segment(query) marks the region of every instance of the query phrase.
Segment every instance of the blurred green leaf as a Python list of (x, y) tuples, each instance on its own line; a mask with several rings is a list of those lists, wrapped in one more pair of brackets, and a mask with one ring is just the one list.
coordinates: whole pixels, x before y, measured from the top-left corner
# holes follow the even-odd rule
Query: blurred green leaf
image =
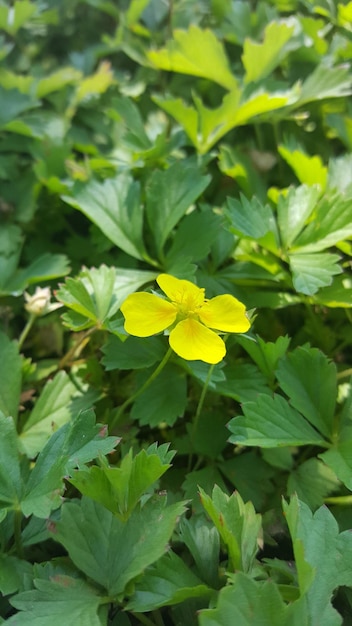
[(21, 499), (23, 489), (20, 469), (17, 440), (17, 435), (14, 420), (10, 417), (6, 417), (0, 413), (0, 423), (2, 436), (0, 438), (0, 504), (1, 508), (0, 513), (0, 521), (4, 519), (8, 509), (19, 508), (19, 503)]
[(1, 356), (0, 365), (0, 410), (6, 417), (11, 416), (16, 423), (19, 408), (22, 378), (22, 364), (17, 343), (9, 340), (6, 335), (0, 332), (0, 352)]
[(268, 24), (265, 29), (262, 43), (258, 43), (246, 38), (244, 42), (242, 60), (246, 72), (245, 79), (246, 82), (255, 82), (265, 77), (277, 67), (285, 56), (289, 49), (286, 44), (290, 42), (297, 26), (298, 22), (292, 18), (285, 20), (275, 21)]
[(190, 518), (183, 518), (180, 523), (179, 530), (180, 537), (187, 547), (191, 554), (195, 562), (199, 575), (210, 587), (217, 588), (219, 577), (218, 564), (219, 560), (220, 542), (220, 538), (217, 530), (205, 516), (197, 515)]
[(313, 295), (322, 287), (332, 284), (333, 276), (342, 272), (342, 270), (338, 263), (340, 256), (329, 253), (308, 253), (298, 252), (296, 253), (291, 253), (289, 257), (289, 262), (293, 277), (293, 285), (298, 292), (308, 295)]
[[(211, 30), (203, 30), (195, 25), (190, 25), (189, 31), (176, 30), (173, 34), (173, 39), (169, 41), (166, 48), (156, 51), (151, 50), (147, 55), (149, 60), (157, 67), (164, 70), (199, 76), (210, 79), (228, 89), (235, 87), (237, 83), (236, 78), (231, 72), (223, 45)], [(204, 56), (204, 50), (208, 51)]]
[(288, 479), (287, 488), (288, 495), (297, 494), (297, 497), (308, 505), (313, 510), (322, 505), (326, 497), (339, 488), (339, 481), (336, 477), (335, 473), (323, 462), (315, 458), (311, 458), (304, 462), (296, 469), (291, 472)]
[(307, 221), (316, 207), (317, 202), (320, 194), (319, 188), (316, 186), (303, 185), (297, 188), (291, 188), (287, 195), (279, 197), (277, 209), (279, 226), (281, 239), (285, 247), (290, 247), (302, 230)]
[(4, 30), (11, 35), (14, 36), (20, 28), (26, 24), (31, 16), (37, 12), (37, 7), (31, 2), (27, 0), (16, 0), (13, 4), (13, 6), (8, 7), (4, 6), (0, 6), (0, 29)]
[(280, 145), (278, 148), (280, 154), (292, 169), (300, 182), (309, 185), (319, 185), (323, 192), (326, 188), (328, 172), (327, 168), (323, 164), (322, 160), (319, 155), (309, 156), (302, 151), (296, 150), (291, 151), (285, 145)]
[(263, 205), (255, 196), (250, 201), (241, 194), (240, 200), (229, 198), (226, 213), (230, 223), (230, 227), (231, 231), (255, 239), (259, 239), (269, 232), (276, 233), (277, 229), (273, 213), (269, 205)]
[(17, 592), (21, 587), (23, 578), (26, 576), (30, 577), (32, 570), (32, 566), (29, 562), (4, 553), (0, 555), (0, 590), (4, 597)]

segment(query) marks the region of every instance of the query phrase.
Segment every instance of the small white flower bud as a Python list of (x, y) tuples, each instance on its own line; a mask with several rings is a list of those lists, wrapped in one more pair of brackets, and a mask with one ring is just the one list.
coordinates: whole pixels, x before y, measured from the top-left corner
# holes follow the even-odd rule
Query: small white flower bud
[(41, 316), (46, 314), (63, 306), (59, 303), (51, 303), (51, 292), (49, 287), (42, 288), (37, 286), (35, 293), (31, 295), (26, 292), (24, 293), (24, 297), (26, 301), (25, 307), (26, 311), (33, 315), (37, 316)]

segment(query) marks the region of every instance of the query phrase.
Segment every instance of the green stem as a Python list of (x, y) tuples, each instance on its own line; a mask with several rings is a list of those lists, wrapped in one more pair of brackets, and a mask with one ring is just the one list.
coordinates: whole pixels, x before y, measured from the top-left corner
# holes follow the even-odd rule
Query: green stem
[(71, 360), (74, 356), (78, 349), (86, 340), (91, 334), (97, 330), (95, 326), (90, 328), (80, 336), (76, 342), (61, 359), (58, 366), (58, 369), (63, 369)]
[(350, 368), (345, 370), (344, 370), (338, 373), (337, 374), (337, 378), (339, 379), (348, 377), (352, 375), (352, 368)]
[(155, 626), (155, 623), (143, 614), (141, 613), (131, 612), (131, 614), (143, 624), (146, 626)]
[(30, 331), (37, 316), (33, 314), (30, 314), (29, 318), (18, 340), (18, 345), (20, 350), (21, 349), (26, 338)]
[[(191, 444), (193, 449), (194, 440), (196, 433), (197, 429), (199, 420), (208, 388), (213, 372), (215, 366), (213, 363), (210, 367), (205, 381), (202, 390), (197, 407), (193, 422), (190, 433)], [(192, 451), (189, 456), (188, 463), (188, 469), (191, 470), (192, 458)]]
[(161, 372), (164, 368), (170, 358), (173, 349), (169, 348), (162, 360), (157, 367), (150, 376), (139, 389), (126, 400), (119, 408), (115, 416), (110, 425), (112, 429), (116, 423), (123, 414), (128, 406), (130, 406), (135, 400), (138, 397), (144, 392), (157, 377)]
[(14, 535), (16, 550), (18, 558), (23, 559), (24, 557), (24, 553), (22, 541), (22, 514), (21, 510), (16, 510), (14, 518)]

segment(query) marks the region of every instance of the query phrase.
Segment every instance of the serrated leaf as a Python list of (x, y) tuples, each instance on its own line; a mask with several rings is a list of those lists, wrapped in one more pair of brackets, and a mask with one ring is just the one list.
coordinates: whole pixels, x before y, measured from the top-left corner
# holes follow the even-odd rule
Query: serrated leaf
[(243, 416), (234, 417), (229, 423), (229, 430), (233, 433), (229, 439), (230, 442), (243, 445), (267, 447), (286, 446), (299, 446), (309, 444), (327, 446), (323, 438), (283, 397), (276, 394), (272, 397), (268, 395), (259, 394), (256, 402), (246, 402), (242, 404)]
[(24, 426), (19, 438), (19, 444), (22, 449), (29, 458), (34, 458), (41, 450), (52, 433), (69, 420), (71, 416), (70, 404), (72, 399), (77, 393), (77, 388), (71, 381), (65, 371), (61, 371), (51, 380), (47, 382), (31, 413)]
[(173, 552), (169, 551), (145, 572), (141, 582), (137, 583), (135, 592), (128, 602), (126, 609), (141, 613), (153, 610), (163, 606), (170, 606), (178, 604), (190, 598), (205, 597), (210, 596), (214, 591), (204, 584), (187, 566), (182, 559)]
[(23, 592), (11, 598), (11, 604), (21, 611), (7, 620), (10, 625), (23, 626), (30, 624), (34, 626), (44, 626), (49, 623), (63, 623), (67, 626), (101, 626), (101, 621), (98, 615), (98, 609), (102, 600), (95, 589), (82, 580), (63, 575), (57, 575), (50, 580), (34, 579), (35, 589)]
[[(338, 626), (342, 623), (342, 619), (332, 606), (331, 602), (333, 591), (341, 585), (352, 586), (352, 574), (350, 566), (352, 555), (352, 536), (348, 530), (339, 534), (338, 524), (332, 514), (327, 507), (322, 507), (313, 514), (306, 504), (293, 497), (289, 505), (284, 502), (284, 512), (292, 538), (301, 595), (305, 597), (305, 606), (310, 624), (322, 626)], [(328, 569), (325, 564), (329, 563)]]
[(297, 104), (300, 106), (309, 102), (330, 98), (346, 97), (352, 93), (352, 84), (349, 65), (346, 64), (335, 67), (331, 67), (321, 64), (313, 71), (303, 83), (301, 93)]
[[(208, 29), (204, 30), (195, 25), (191, 25), (188, 31), (175, 30), (173, 34), (173, 39), (168, 42), (166, 48), (155, 51), (148, 51), (147, 56), (152, 63), (157, 67), (164, 70), (199, 76), (213, 81), (230, 90), (237, 82), (235, 77), (231, 72), (226, 54), (222, 44), (212, 31)], [(207, 54), (203, 55), (206, 49)]]
[(74, 564), (90, 578), (106, 589), (109, 596), (114, 597), (124, 592), (127, 584), (141, 574), (150, 565), (159, 559), (165, 552), (178, 518), (184, 511), (184, 503), (180, 502), (166, 507), (164, 498), (149, 500), (142, 509), (136, 509), (126, 521), (122, 521), (101, 505), (83, 497), (79, 503), (70, 502), (63, 504), (61, 520), (54, 525), (53, 538), (64, 546)]
[(0, 427), (1, 431), (0, 444), (0, 522), (6, 515), (7, 508), (18, 508), (22, 493), (22, 482), (18, 455), (17, 434), (14, 422), (11, 417), (6, 417), (0, 413)]
[(307, 226), (295, 243), (301, 251), (306, 253), (323, 250), (351, 237), (352, 235), (352, 209), (350, 196), (346, 198), (343, 194), (336, 193), (332, 195), (324, 197), (318, 205), (314, 221)]
[[(272, 480), (274, 477), (274, 470), (258, 455), (256, 450), (248, 450), (247, 452), (233, 457), (219, 463), (219, 469), (226, 478), (241, 495), (245, 501), (251, 501), (257, 510), (262, 510), (269, 495), (273, 492), (274, 488)], [(258, 483), (258, 476), (260, 476), (260, 480)]]
[(286, 196), (280, 195), (277, 208), (278, 216), (278, 221), (281, 239), (285, 247), (290, 247), (303, 228), (306, 222), (314, 210), (321, 192), (317, 186), (303, 185), (297, 188), (291, 188)]
[(352, 438), (342, 431), (343, 438), (334, 446), (318, 456), (331, 468), (338, 478), (340, 480), (345, 484), (348, 489), (352, 490)]
[(128, 518), (145, 492), (169, 469), (170, 465), (162, 462), (158, 455), (148, 450), (141, 450), (134, 458), (131, 450), (123, 458), (120, 467), (94, 467), (76, 471), (70, 481), (81, 493), (104, 505), (107, 509), (118, 515), (122, 519)]
[(323, 164), (322, 160), (319, 155), (309, 156), (302, 151), (298, 150), (291, 151), (282, 144), (278, 148), (279, 153), (292, 169), (300, 182), (309, 185), (319, 185), (323, 192), (326, 188), (328, 172), (327, 168)]
[(95, 424), (95, 416), (93, 410), (88, 410), (83, 412), (74, 420), (66, 424), (53, 434), (38, 457), (35, 465), (31, 472), (26, 485), (24, 496), (21, 502), (22, 511), (25, 516), (33, 514), (40, 518), (47, 518), (52, 510), (59, 507), (62, 501), (61, 496), (64, 488), (63, 481), (64, 477), (70, 476), (76, 467), (92, 460), (100, 455), (107, 454), (113, 450), (119, 440), (115, 437), (107, 437), (107, 432), (105, 428)]
[(158, 252), (160, 255), (167, 237), (189, 208), (197, 199), (208, 185), (210, 181), (210, 176), (202, 176), (198, 167), (180, 161), (169, 167), (166, 171), (156, 170), (152, 175), (147, 186), (146, 193), (147, 193), (146, 210), (148, 220)]
[(331, 284), (334, 275), (340, 274), (342, 270), (338, 263), (340, 259), (339, 255), (328, 253), (304, 253), (298, 252), (289, 254), (289, 262), (292, 273), (293, 285), (298, 292), (308, 295), (313, 295), (321, 288)]
[(130, 369), (142, 369), (150, 367), (156, 363), (161, 361), (165, 354), (166, 349), (165, 344), (159, 337), (149, 337), (141, 338), (130, 336), (123, 342), (115, 336), (109, 336), (108, 340), (101, 349), (104, 354), (102, 362), (107, 371), (117, 369), (121, 370)]
[(258, 541), (261, 528), (261, 516), (255, 513), (254, 505), (250, 502), (244, 503), (238, 492), (228, 496), (216, 484), (210, 497), (200, 488), (199, 492), (202, 505), (205, 510), (217, 529), (222, 540), (225, 545), (228, 552), (229, 561), (228, 568), (233, 571), (240, 570), (246, 572), (250, 572), (254, 562), (255, 557), (258, 551)]
[(156, 427), (161, 423), (165, 423), (171, 426), (176, 422), (177, 418), (184, 414), (187, 404), (187, 382), (183, 371), (178, 367), (169, 363), (157, 377), (139, 397), (135, 401), (131, 410), (131, 417), (138, 420), (140, 425), (147, 425), (150, 427)]
[(71, 206), (85, 214), (104, 234), (107, 238), (129, 255), (140, 260), (146, 259), (147, 255), (143, 240), (143, 213), (140, 203), (140, 191), (139, 184), (132, 179), (127, 173), (121, 173), (114, 179), (107, 179), (102, 183), (92, 180), (86, 184), (77, 184), (72, 191), (72, 196), (63, 195), (62, 199)]
[(312, 425), (327, 438), (332, 437), (334, 428), (334, 415), (337, 392), (336, 366), (319, 350), (302, 346), (297, 348), (280, 361), (276, 374), (281, 387), (290, 399), (290, 404), (296, 409), (301, 412)]
[(276, 225), (273, 213), (268, 204), (264, 205), (255, 197), (249, 200), (241, 194), (240, 201), (232, 198), (228, 198), (228, 208), (225, 213), (229, 220), (231, 230), (244, 236), (255, 239), (259, 239), (269, 232), (276, 233)]
[(311, 509), (315, 509), (323, 504), (326, 497), (339, 488), (340, 483), (335, 474), (325, 463), (315, 458), (311, 458), (301, 464), (298, 468), (291, 471), (288, 479), (287, 488), (288, 495), (297, 494), (298, 498), (307, 504)]
[(256, 341), (245, 337), (240, 337), (237, 339), (238, 343), (242, 346), (255, 362), (270, 383), (274, 382), (275, 374), (275, 370), (278, 362), (286, 353), (290, 343), (290, 339), (287, 335), (278, 337), (275, 342), (266, 342), (258, 335), (256, 335)]
[(181, 258), (188, 258), (190, 262), (200, 261), (209, 254), (209, 249), (211, 245), (217, 237), (220, 230), (222, 221), (221, 218), (210, 210), (205, 210), (201, 212), (194, 211), (190, 214), (185, 216), (183, 220), (179, 222), (179, 224), (170, 248), (167, 253), (165, 261), (167, 271), (172, 274), (171, 267)]
[(199, 575), (210, 587), (217, 588), (219, 580), (219, 563), (220, 541), (219, 535), (217, 530), (205, 516), (197, 515), (190, 518), (183, 518), (180, 523), (179, 532), (180, 538), (187, 547), (191, 554), (195, 562)]
[(286, 44), (290, 41), (297, 25), (297, 21), (291, 18), (286, 20), (274, 21), (268, 24), (265, 29), (262, 43), (258, 43), (248, 38), (244, 40), (242, 60), (246, 72), (245, 77), (245, 82), (255, 82), (267, 76), (282, 60), (288, 51)]
[(19, 352), (18, 343), (10, 341), (6, 335), (0, 332), (0, 352), (1, 356), (0, 363), (0, 410), (6, 417), (11, 416), (16, 422), (19, 408), (22, 377), (22, 361)]
[(287, 614), (289, 610), (282, 598), (278, 586), (272, 581), (256, 581), (240, 572), (232, 578), (232, 584), (223, 588), (219, 593), (216, 608), (201, 610), (199, 614), (199, 626), (227, 626), (234, 624), (241, 626), (295, 626), (294, 622), (289, 619)]

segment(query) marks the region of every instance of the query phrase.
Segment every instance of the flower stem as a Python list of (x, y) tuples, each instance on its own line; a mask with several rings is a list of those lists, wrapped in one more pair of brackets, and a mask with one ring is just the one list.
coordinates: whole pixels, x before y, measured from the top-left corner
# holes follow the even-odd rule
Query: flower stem
[(97, 330), (95, 326), (90, 328), (81, 335), (76, 342), (61, 359), (58, 366), (58, 369), (62, 369), (69, 364), (72, 359), (77, 351), (81, 346), (93, 332)]
[(168, 361), (172, 353), (172, 349), (170, 347), (157, 367), (150, 376), (139, 389), (126, 400), (119, 408), (115, 416), (110, 425), (112, 429), (116, 423), (123, 414), (128, 406), (130, 406), (135, 400), (138, 397), (144, 392), (157, 377), (161, 372), (164, 368)]
[[(202, 390), (198, 403), (197, 407), (192, 426), (191, 425), (190, 436), (192, 448), (194, 447), (194, 441), (201, 413), (206, 395), (211, 379), (215, 365), (213, 363), (210, 367), (205, 381)], [(192, 455), (192, 451), (189, 456), (188, 463), (188, 469), (191, 470), (192, 459), (193, 453)]]
[(26, 338), (30, 331), (37, 316), (36, 315), (32, 313), (29, 317), (27, 322), (18, 340), (18, 344), (20, 350), (21, 349)]
[(21, 532), (22, 532), (21, 528), (22, 522), (22, 514), (21, 510), (16, 510), (14, 516), (14, 532), (15, 544), (18, 558), (22, 559), (24, 558), (24, 554), (22, 540)]

